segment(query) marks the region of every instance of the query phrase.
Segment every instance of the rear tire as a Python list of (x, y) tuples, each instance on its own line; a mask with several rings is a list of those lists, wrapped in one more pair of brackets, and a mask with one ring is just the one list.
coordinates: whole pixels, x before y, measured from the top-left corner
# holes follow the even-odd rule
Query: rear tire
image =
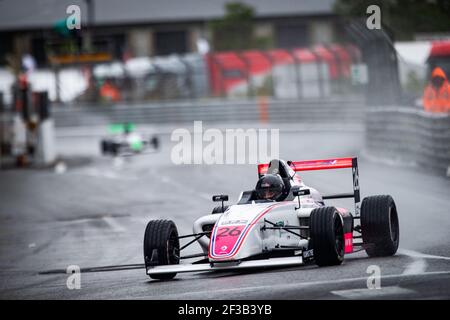
[[(151, 220), (147, 225), (144, 237), (144, 260), (146, 268), (149, 266), (166, 265), (179, 264), (180, 246), (179, 244), (178, 233), (175, 223), (170, 220)], [(174, 278), (177, 273), (169, 273), (171, 274), (150, 275), (151, 279), (168, 280)]]
[(104, 155), (108, 153), (109, 153), (111, 144), (110, 142), (106, 140), (102, 140), (101, 143), (101, 151), (102, 155)]
[(361, 207), (361, 228), (364, 247), (367, 254), (371, 257), (391, 256), (395, 254), (399, 245), (399, 225), (398, 216), (395, 203), (392, 197), (388, 195), (378, 195), (364, 198)]
[(113, 156), (118, 156), (119, 154), (120, 146), (122, 146), (118, 143), (112, 142), (110, 147), (110, 151)]
[(327, 266), (338, 265), (342, 263), (344, 258), (344, 231), (343, 220), (339, 213), (335, 207), (322, 207), (312, 210), (310, 218), (310, 237), (315, 261), (318, 266)]
[(159, 143), (159, 138), (156, 136), (152, 136), (149, 141), (150, 145), (152, 145), (155, 150), (158, 150), (159, 149), (160, 141)]

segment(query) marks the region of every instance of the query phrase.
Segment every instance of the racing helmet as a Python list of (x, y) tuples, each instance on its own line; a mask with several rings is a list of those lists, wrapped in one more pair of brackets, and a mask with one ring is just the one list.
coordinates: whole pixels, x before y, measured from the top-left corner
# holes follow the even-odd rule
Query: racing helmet
[(276, 201), (282, 197), (284, 189), (284, 183), (280, 175), (276, 174), (266, 174), (259, 179), (256, 185), (255, 189), (258, 200), (272, 200)]

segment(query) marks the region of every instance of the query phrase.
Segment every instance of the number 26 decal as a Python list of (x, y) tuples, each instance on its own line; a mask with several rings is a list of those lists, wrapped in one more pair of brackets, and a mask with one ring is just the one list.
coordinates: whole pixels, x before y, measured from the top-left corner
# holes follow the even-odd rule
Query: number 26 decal
[(218, 237), (229, 236), (235, 237), (240, 235), (241, 233), (241, 231), (239, 227), (230, 228), (228, 227), (227, 227), (220, 228), (217, 235)]

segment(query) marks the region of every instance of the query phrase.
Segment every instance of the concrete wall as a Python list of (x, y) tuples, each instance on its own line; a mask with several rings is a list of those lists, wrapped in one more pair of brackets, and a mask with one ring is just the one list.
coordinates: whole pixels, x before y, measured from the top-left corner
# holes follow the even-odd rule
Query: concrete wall
[(445, 176), (450, 165), (450, 114), (433, 114), (411, 108), (403, 107), (386, 107), (384, 108), (370, 108), (366, 114), (366, 132), (367, 152), (375, 157), (395, 161), (400, 165), (416, 165), (428, 170), (433, 171)]

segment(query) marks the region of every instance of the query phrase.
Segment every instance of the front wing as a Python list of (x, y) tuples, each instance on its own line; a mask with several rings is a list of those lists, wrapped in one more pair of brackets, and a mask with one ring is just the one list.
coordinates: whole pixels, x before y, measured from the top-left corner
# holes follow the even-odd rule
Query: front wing
[(301, 265), (303, 264), (303, 260), (302, 256), (296, 256), (294, 257), (275, 258), (243, 261), (239, 263), (231, 263), (223, 262), (212, 265), (208, 263), (198, 264), (188, 264), (166, 265), (161, 266), (147, 267), (147, 275), (154, 275), (172, 273), (197, 272), (210, 271), (233, 270), (257, 268), (278, 267), (284, 267)]

